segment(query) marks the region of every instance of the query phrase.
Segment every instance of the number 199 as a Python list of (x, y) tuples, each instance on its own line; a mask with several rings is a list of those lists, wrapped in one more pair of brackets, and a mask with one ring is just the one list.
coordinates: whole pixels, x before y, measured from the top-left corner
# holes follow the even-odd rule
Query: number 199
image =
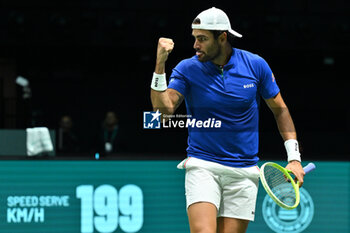
[(94, 228), (101, 233), (111, 233), (115, 231), (119, 224), (122, 231), (129, 233), (133, 233), (138, 231), (142, 228), (143, 222), (143, 194), (141, 189), (137, 185), (130, 184), (123, 186), (119, 191), (119, 196), (115, 187), (105, 184), (100, 186), (99, 186), (94, 190), (93, 185), (81, 185), (76, 188), (76, 197), (81, 199), (81, 233), (94, 233)]

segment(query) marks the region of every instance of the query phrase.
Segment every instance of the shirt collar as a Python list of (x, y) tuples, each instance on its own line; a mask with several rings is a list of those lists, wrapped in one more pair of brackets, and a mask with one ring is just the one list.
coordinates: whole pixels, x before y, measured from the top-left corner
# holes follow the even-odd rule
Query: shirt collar
[(222, 66), (219, 66), (210, 61), (206, 62), (209, 65), (213, 67), (215, 67), (219, 69), (221, 68), (228, 69), (229, 69), (236, 66), (236, 58), (237, 60), (236, 49), (234, 48), (232, 48), (232, 53), (230, 58), (226, 65), (225, 64), (222, 68)]

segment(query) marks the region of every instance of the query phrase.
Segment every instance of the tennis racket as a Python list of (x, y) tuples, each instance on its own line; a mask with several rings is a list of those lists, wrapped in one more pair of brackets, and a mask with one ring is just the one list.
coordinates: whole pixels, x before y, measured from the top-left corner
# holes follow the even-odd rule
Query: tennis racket
[[(292, 172), (277, 164), (272, 162), (264, 163), (260, 169), (260, 178), (263, 186), (269, 196), (281, 207), (287, 209), (292, 209), (296, 208), (299, 204), (300, 200), (299, 187), (299, 181), (295, 182), (293, 177), (291, 176)], [(316, 167), (313, 163), (309, 163), (308, 165), (303, 168), (306, 174), (310, 172), (316, 168)]]

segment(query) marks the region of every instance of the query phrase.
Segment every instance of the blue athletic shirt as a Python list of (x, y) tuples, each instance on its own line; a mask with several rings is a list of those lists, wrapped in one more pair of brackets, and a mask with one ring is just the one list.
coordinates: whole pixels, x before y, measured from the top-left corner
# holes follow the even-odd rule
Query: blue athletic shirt
[(279, 89), (272, 72), (265, 60), (259, 56), (250, 52), (234, 48), (232, 55), (228, 63), (221, 68), (210, 61), (204, 62), (200, 62), (196, 55), (191, 58), (183, 60), (173, 69), (170, 79), (168, 87), (176, 90), (184, 96), (188, 115), (192, 116), (188, 120), (200, 120), (213, 126), (213, 122), (221, 121), (221, 128), (209, 127), (188, 127), (188, 142), (187, 155), (193, 157), (233, 167), (247, 167), (256, 165), (259, 159), (257, 155), (258, 151), (259, 131), (258, 133), (260, 95), (265, 99), (271, 98), (275, 96), (279, 93)]

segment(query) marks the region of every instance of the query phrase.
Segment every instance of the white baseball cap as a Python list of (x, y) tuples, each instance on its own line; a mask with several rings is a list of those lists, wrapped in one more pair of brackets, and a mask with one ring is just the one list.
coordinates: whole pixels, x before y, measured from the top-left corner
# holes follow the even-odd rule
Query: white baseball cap
[(201, 12), (196, 18), (200, 18), (200, 23), (198, 24), (192, 24), (192, 29), (216, 30), (220, 30), (224, 31), (226, 30), (233, 35), (237, 37), (242, 37), (242, 35), (235, 31), (231, 29), (231, 25), (228, 17), (225, 12), (217, 8), (213, 7), (211, 8)]

